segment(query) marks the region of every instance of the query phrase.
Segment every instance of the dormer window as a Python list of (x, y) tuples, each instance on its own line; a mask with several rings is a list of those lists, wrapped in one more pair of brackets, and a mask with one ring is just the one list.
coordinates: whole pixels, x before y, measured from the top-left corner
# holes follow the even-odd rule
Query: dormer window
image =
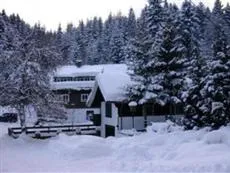
[(57, 97), (57, 101), (61, 103), (68, 104), (70, 100), (69, 98), (69, 94), (60, 94), (55, 97)]

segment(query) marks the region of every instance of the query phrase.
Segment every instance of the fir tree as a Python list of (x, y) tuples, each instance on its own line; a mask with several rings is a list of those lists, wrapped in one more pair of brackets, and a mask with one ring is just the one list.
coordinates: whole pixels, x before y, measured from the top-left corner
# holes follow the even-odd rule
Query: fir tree
[[(153, 99), (157, 103), (162, 105), (169, 104), (175, 104), (180, 102), (179, 95), (181, 91), (183, 84), (183, 65), (184, 61), (182, 56), (183, 54), (183, 47), (181, 38), (179, 34), (176, 26), (177, 20), (175, 20), (175, 16), (171, 16), (171, 11), (165, 11), (165, 15), (164, 20), (164, 27), (156, 33), (154, 44), (152, 46), (152, 50), (154, 57), (147, 65), (147, 70), (151, 73), (150, 78), (150, 82), (147, 86), (147, 92), (145, 97), (148, 99)], [(165, 8), (167, 9), (167, 5)]]
[(133, 85), (127, 87), (127, 93), (129, 96), (131, 100), (135, 100), (138, 101), (145, 96), (144, 95), (144, 94), (146, 90), (146, 86), (148, 82), (147, 77), (147, 72), (146, 68), (144, 68), (147, 63), (149, 60), (148, 51), (150, 48), (152, 44), (152, 42), (148, 42), (148, 40), (147, 33), (148, 35), (147, 26), (147, 17), (146, 12), (147, 14), (147, 7), (142, 10), (141, 17), (138, 19), (137, 24), (137, 29), (135, 38), (131, 40), (130, 44), (128, 48), (128, 61), (127, 61), (132, 81), (134, 81)]
[(229, 121), (229, 95), (229, 89), (230, 84), (229, 75), (229, 58), (227, 38), (225, 31), (221, 24), (223, 24), (223, 14), (221, 2), (217, 0), (214, 7), (212, 15), (212, 24), (213, 26), (211, 30), (213, 34), (212, 42), (213, 56), (206, 61), (207, 65), (201, 61), (198, 61), (197, 71), (195, 71), (196, 78), (193, 79), (193, 84), (190, 88), (186, 102), (187, 105), (186, 109), (185, 124), (187, 128), (193, 128), (194, 126), (201, 127), (205, 126), (209, 126), (213, 128), (218, 128), (222, 125), (226, 125)]
[(227, 125), (230, 121), (230, 117), (229, 113), (230, 109), (230, 99), (229, 101), (230, 93), (230, 75), (229, 71), (230, 67), (230, 57), (229, 52), (230, 48), (229, 45), (222, 45), (225, 46), (221, 48), (220, 52), (217, 53), (213, 60), (211, 64), (208, 64), (211, 66), (211, 70), (210, 74), (206, 77), (203, 83), (203, 87), (201, 91), (203, 98), (204, 98), (203, 103), (201, 106), (202, 111), (204, 115), (205, 116), (201, 117), (202, 121), (203, 121), (205, 126), (210, 126), (213, 128), (218, 128), (223, 125)]
[(129, 12), (127, 24), (126, 31), (127, 39), (130, 39), (135, 37), (136, 29), (136, 19), (135, 14), (133, 9), (131, 8)]
[(162, 17), (163, 15), (163, 13), (162, 0), (150, 0), (148, 1), (149, 3), (148, 8), (146, 12), (147, 20), (148, 34), (149, 32), (150, 38), (151, 39), (153, 39), (154, 38), (156, 33), (160, 30), (161, 25), (163, 21)]
[[(182, 6), (181, 12), (180, 15), (180, 23), (179, 28), (180, 26), (180, 32), (182, 40), (182, 43), (184, 47), (184, 58), (188, 59), (187, 60), (187, 66), (190, 67), (192, 66), (189, 64), (193, 64), (193, 60), (197, 60), (196, 59), (200, 54), (200, 41), (199, 41), (201, 37), (199, 36), (201, 35), (199, 32), (199, 25), (200, 21), (198, 17), (195, 12), (195, 10), (191, 3), (187, 0), (185, 0)], [(192, 72), (192, 68), (187, 69), (191, 72)]]
[(79, 39), (78, 37), (79, 41), (79, 56), (82, 60), (83, 65), (84, 64), (87, 64), (88, 60), (86, 50), (86, 39), (85, 30), (85, 26), (83, 21), (80, 21), (78, 29), (79, 31)]
[(124, 62), (124, 56), (125, 58), (124, 49), (125, 44), (124, 37), (124, 36), (120, 29), (119, 30), (118, 26), (115, 26), (114, 31), (113, 29), (112, 36), (110, 42), (110, 61), (113, 63), (120, 63)]
[(159, 41), (156, 39), (156, 35), (160, 30), (162, 26), (163, 20), (163, 9), (161, 0), (150, 0), (147, 2), (149, 2), (148, 6), (142, 11), (142, 15), (140, 20), (139, 21), (137, 29), (137, 35), (135, 39), (130, 48), (132, 53), (128, 56), (133, 56), (131, 64), (133, 71), (132, 77), (135, 82), (134, 86), (129, 88), (129, 94), (136, 99), (145, 101), (144, 100), (149, 98), (147, 98), (146, 99), (146, 93), (148, 97), (151, 94), (147, 94), (148, 93), (150, 93), (147, 85), (151, 82), (152, 73), (151, 68), (150, 66), (149, 68), (149, 63), (154, 57), (155, 52), (153, 52), (154, 45), (154, 42)]
[(228, 25), (229, 27), (230, 25), (230, 5), (228, 2), (224, 10), (224, 18)]

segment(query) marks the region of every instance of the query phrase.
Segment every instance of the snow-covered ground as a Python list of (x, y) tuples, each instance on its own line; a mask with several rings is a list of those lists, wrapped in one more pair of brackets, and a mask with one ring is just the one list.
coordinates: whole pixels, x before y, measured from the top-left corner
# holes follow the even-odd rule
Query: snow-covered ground
[[(118, 138), (110, 137), (106, 139), (93, 136), (67, 136), (63, 134), (57, 137), (45, 140), (38, 140), (23, 136), (17, 139), (13, 139), (7, 135), (7, 129), (9, 124), (0, 123), (0, 172), (127, 172), (215, 172), (230, 172), (230, 127), (221, 128), (220, 130), (210, 132), (206, 129), (195, 131), (183, 131), (177, 128), (169, 128), (166, 126), (159, 126), (149, 127), (147, 133), (143, 133), (132, 137), (120, 137)], [(170, 133), (165, 132), (170, 130)]]

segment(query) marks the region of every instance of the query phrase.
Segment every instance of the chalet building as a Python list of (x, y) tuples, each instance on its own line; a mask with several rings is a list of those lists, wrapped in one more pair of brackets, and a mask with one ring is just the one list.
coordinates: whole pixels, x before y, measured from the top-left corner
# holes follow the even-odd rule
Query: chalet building
[(180, 105), (167, 105), (163, 107), (159, 105), (150, 102), (143, 104), (139, 104), (130, 101), (126, 94), (126, 87), (133, 84), (127, 72), (127, 66), (124, 64), (108, 64), (104, 65), (92, 65), (76, 66), (72, 65), (59, 67), (54, 75), (51, 82), (52, 90), (56, 93), (59, 100), (63, 102), (65, 106), (69, 122), (78, 123), (89, 122), (101, 127), (101, 137), (116, 136), (120, 130), (129, 129), (144, 130), (146, 126), (152, 122), (164, 121), (169, 118), (172, 118), (171, 114), (174, 112), (173, 118), (179, 118), (183, 113)]
[[(96, 77), (96, 81), (87, 101), (87, 106), (89, 107), (100, 108), (100, 117), (101, 123), (97, 123), (101, 125), (101, 137), (116, 136), (120, 130), (129, 129), (144, 130), (146, 126), (153, 122), (161, 122), (171, 118), (172, 119), (179, 119), (183, 115), (183, 111), (182, 105), (167, 105), (163, 106), (155, 104), (150, 102), (142, 104), (138, 104), (135, 102), (130, 102), (126, 94), (126, 87), (132, 84), (130, 77), (127, 72), (127, 66), (123, 64), (118, 65), (112, 65), (109, 69), (105, 68), (103, 73), (99, 73)], [(172, 113), (174, 114), (172, 117)]]
[(65, 106), (69, 123), (84, 123), (88, 121), (87, 116), (88, 115), (93, 113), (94, 114), (100, 114), (100, 112), (99, 108), (89, 108), (86, 106), (86, 102), (91, 91), (94, 85), (96, 76), (103, 71), (103, 66), (101, 65), (91, 65), (93, 66), (87, 65), (80, 66), (72, 65), (68, 65), (66, 66), (62, 66), (57, 69), (52, 78), (51, 85), (52, 90), (55, 92), (58, 98)]

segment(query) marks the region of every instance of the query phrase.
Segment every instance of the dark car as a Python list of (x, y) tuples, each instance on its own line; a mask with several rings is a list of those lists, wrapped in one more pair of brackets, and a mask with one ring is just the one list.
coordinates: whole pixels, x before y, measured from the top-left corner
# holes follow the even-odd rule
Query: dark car
[(5, 113), (1, 115), (0, 118), (0, 122), (17, 122), (18, 118), (18, 117), (17, 113)]

